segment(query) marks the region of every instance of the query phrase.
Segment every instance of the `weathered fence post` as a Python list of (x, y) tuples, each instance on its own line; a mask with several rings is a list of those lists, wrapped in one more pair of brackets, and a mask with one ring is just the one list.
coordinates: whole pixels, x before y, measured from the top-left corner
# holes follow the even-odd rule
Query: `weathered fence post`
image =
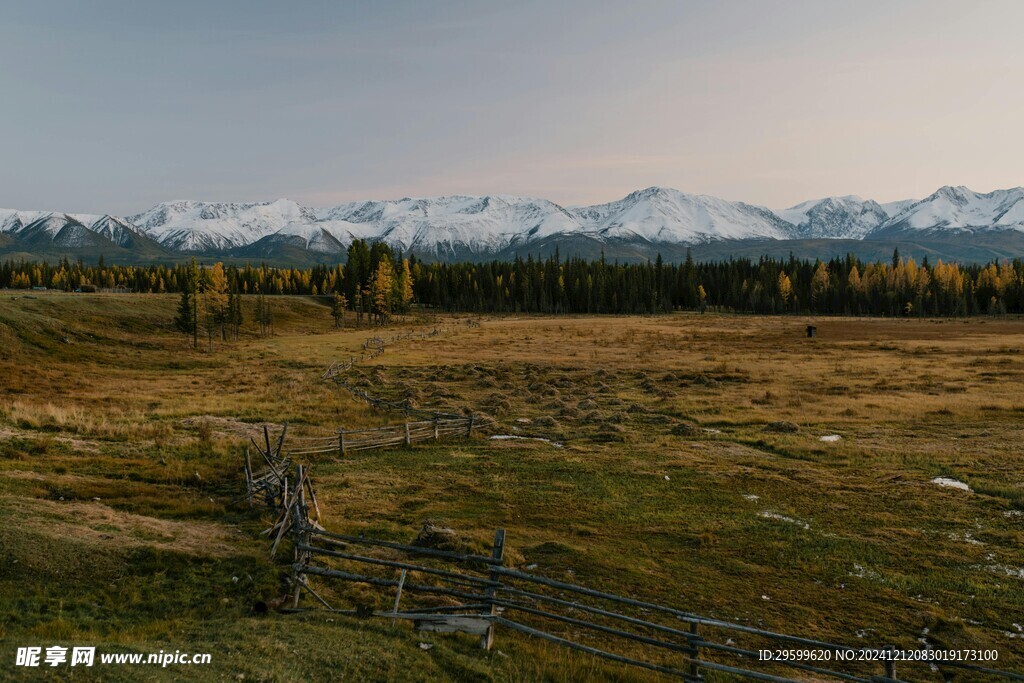
[(689, 640), (692, 648), (692, 652), (690, 656), (689, 674), (691, 681), (700, 681), (702, 678), (697, 661), (699, 657), (699, 650), (696, 644), (698, 637), (698, 623), (694, 621), (690, 623), (689, 630), (691, 634), (695, 637)]
[[(392, 613), (398, 613), (400, 601), (407, 574), (407, 570), (402, 568), (396, 592)], [(392, 623), (393, 627), (397, 623), (397, 618), (393, 618)]]
[(884, 648), (889, 656), (884, 662), (885, 678), (896, 680), (895, 665), (895, 661), (892, 657), (894, 649), (891, 645)]
[(433, 423), (433, 432), (434, 442), (439, 441), (439, 419), (435, 416)]
[(339, 427), (338, 432), (338, 444), (340, 456), (342, 459), (345, 455), (345, 450), (344, 429)]
[(467, 438), (471, 436), (472, 431), (474, 424), (474, 416), (470, 415), (468, 420), (466, 436)]
[(406, 417), (404, 424), (404, 436), (405, 446), (407, 447), (411, 446), (410, 426), (409, 425), (408, 417)]
[[(498, 561), (499, 564), (503, 564), (503, 559), (505, 535), (505, 530), (499, 528), (496, 532), (492, 553), (492, 558)], [(480, 644), (482, 649), (490, 650), (493, 644), (495, 627), (493, 622), (488, 625), (486, 633), (482, 636)], [(487, 598), (486, 602), (490, 603), (489, 613), (493, 618), (497, 613), (497, 608), (493, 601), (495, 590), (494, 586), (488, 586), (485, 592)], [(489, 573), (489, 580), (493, 582), (500, 582), (500, 575), (492, 570)]]
[[(294, 518), (292, 523), (295, 534), (294, 539), (296, 545), (295, 552), (295, 560), (293, 572), (294, 594), (292, 608), (298, 608), (302, 587), (305, 582), (305, 573), (298, 568), (308, 564), (310, 557), (309, 551), (299, 550), (298, 545), (309, 546), (311, 539), (309, 531), (309, 521), (307, 504), (305, 498), (306, 473), (303, 465), (296, 465), (296, 489), (292, 510), (287, 511), (285, 515), (292, 514)], [(288, 524), (286, 519), (284, 524)]]
[[(245, 471), (248, 503), (250, 507), (253, 507), (253, 475), (250, 456), (250, 452), (248, 448), (245, 449)], [(436, 426), (435, 428), (435, 436), (436, 434)]]

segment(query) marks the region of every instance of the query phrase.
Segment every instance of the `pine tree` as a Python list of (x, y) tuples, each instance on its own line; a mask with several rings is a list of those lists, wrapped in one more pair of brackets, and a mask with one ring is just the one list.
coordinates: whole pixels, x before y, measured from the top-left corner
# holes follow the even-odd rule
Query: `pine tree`
[(181, 285), (181, 298), (179, 302), (178, 311), (175, 321), (175, 327), (182, 333), (193, 336), (193, 347), (198, 349), (198, 301), (199, 273), (194, 257), (185, 272), (183, 281)]
[(243, 317), (241, 301), (241, 297), (236, 288), (233, 287), (229, 294), (228, 303), (228, 321), (231, 327), (233, 339), (237, 341), (239, 337), (240, 328), (243, 323)]
[(192, 336), (194, 327), (193, 306), (192, 299), (194, 295), (188, 288), (182, 290), (174, 323), (176, 329), (188, 336)]

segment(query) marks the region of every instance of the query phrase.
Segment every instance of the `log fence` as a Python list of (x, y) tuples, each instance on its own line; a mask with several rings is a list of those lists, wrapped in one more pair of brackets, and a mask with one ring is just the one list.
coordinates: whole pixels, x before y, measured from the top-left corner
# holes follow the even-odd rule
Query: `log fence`
[(325, 455), (335, 453), (340, 457), (358, 451), (391, 447), (410, 446), (415, 443), (430, 441), (438, 441), (444, 438), (471, 436), (475, 425), (480, 423), (473, 417), (446, 416), (420, 421), (409, 421), (374, 429), (338, 429), (335, 434), (316, 437), (308, 437), (296, 440), (296, 445), (288, 449), (289, 456)]
[[(500, 628), (600, 658), (695, 683), (710, 672), (743, 679), (787, 683), (833, 680), (857, 683), (902, 683), (940, 676), (945, 681), (960, 673), (965, 680), (1024, 681), (1022, 674), (959, 661), (899, 661), (885, 658), (885, 648), (871, 650), (757, 628), (506, 566), (506, 532), (498, 529), (489, 554), (439, 547), (424, 540), (412, 543), (330, 531), (324, 527), (308, 465), (286, 465), (281, 453), (286, 427), (275, 444), (265, 429), (263, 444), (252, 442), (266, 463), (266, 486), (254, 488), (250, 457), (246, 457), (246, 477), (251, 502), (261, 501), (273, 513), (274, 523), (262, 533), (272, 541), (271, 554), (274, 558), (286, 540), (291, 544), (290, 593), (279, 603), (285, 613), (316, 611), (407, 621), (417, 630), (442, 633), (465, 633), (479, 638), (481, 648), (490, 649)], [(364, 590), (352, 607), (338, 607), (351, 583), (385, 590), (379, 600), (383, 607), (366, 606)], [(795, 657), (762, 661), (761, 651), (819, 651), (817, 661)]]
[[(337, 429), (334, 434), (298, 439), (299, 444), (288, 452), (294, 456), (322, 455), (336, 452), (341, 457), (356, 451), (403, 446), (410, 446), (415, 443), (454, 437), (471, 437), (474, 429), (482, 426), (481, 418), (453, 413), (413, 408), (408, 400), (399, 402), (375, 396), (352, 383), (346, 375), (361, 361), (372, 359), (384, 353), (386, 346), (400, 341), (438, 337), (453, 329), (443, 325), (428, 332), (407, 332), (395, 334), (386, 339), (376, 336), (364, 340), (360, 357), (352, 356), (347, 360), (333, 363), (321, 376), (322, 380), (331, 381), (374, 408), (384, 412), (401, 413), (404, 417), (404, 423), (369, 429)], [(479, 322), (469, 319), (465, 324), (470, 328), (479, 327)]]

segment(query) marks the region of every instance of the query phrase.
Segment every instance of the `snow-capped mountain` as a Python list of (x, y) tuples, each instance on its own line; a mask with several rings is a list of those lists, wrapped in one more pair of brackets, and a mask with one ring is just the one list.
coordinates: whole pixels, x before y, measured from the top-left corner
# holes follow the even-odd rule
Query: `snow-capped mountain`
[(687, 194), (671, 188), (652, 187), (629, 194), (622, 200), (600, 205), (576, 208), (572, 211), (582, 225), (584, 232), (596, 233), (599, 237), (624, 239), (639, 238), (654, 243), (697, 244), (718, 240), (761, 239), (785, 239), (791, 237), (792, 226), (768, 209), (739, 202), (730, 202), (712, 196)]
[(109, 246), (131, 249), (143, 246), (155, 248), (156, 244), (125, 220), (108, 215), (70, 214), (51, 212), (20, 211), (0, 210), (0, 232), (7, 234), (22, 244), (38, 248), (80, 249), (85, 248), (101, 248)]
[(950, 231), (1007, 230), (1024, 231), (1024, 188), (1014, 188), (981, 194), (962, 186), (944, 186), (925, 199), (911, 204), (895, 215), (883, 226), (880, 232), (889, 233), (900, 231)]
[[(3, 252), (54, 254), (86, 251), (95, 254), (118, 250), (121, 256), (169, 257), (183, 253), (292, 261), (340, 259), (353, 240), (381, 241), (404, 252), (441, 260), (491, 258), (549, 252), (600, 254), (631, 259), (654, 257), (658, 252), (677, 258), (688, 247), (712, 247), (715, 254), (765, 252), (767, 242), (785, 240), (787, 245), (806, 240), (816, 241), (815, 256), (830, 251), (820, 240), (843, 240), (845, 250), (854, 242), (872, 243), (871, 250), (881, 250), (883, 240), (917, 245), (941, 242), (944, 250), (969, 246), (982, 258), (987, 254), (1018, 255), (1016, 245), (1024, 243), (1024, 187), (980, 194), (963, 187), (944, 187), (922, 200), (905, 200), (883, 204), (853, 196), (826, 197), (778, 210), (655, 186), (605, 204), (567, 208), (547, 200), (506, 195), (432, 197), (351, 202), (317, 210), (283, 199), (266, 203), (167, 202), (132, 217), (51, 212), (0, 210), (0, 246)], [(975, 236), (959, 245), (954, 243), (965, 231)]]
[(877, 202), (851, 195), (847, 196), (832, 197), (804, 202), (788, 209), (777, 211), (777, 215), (795, 227), (793, 237), (799, 238), (862, 239), (881, 226), (890, 218), (890, 214)]
[(146, 212), (128, 217), (130, 222), (172, 251), (190, 252), (219, 251), (250, 244), (279, 230), (286, 225), (297, 221), (312, 222), (316, 220), (312, 211), (289, 200), (282, 199), (273, 202), (244, 204), (179, 201), (161, 203)]
[(373, 237), (365, 234), (365, 227), (360, 225), (341, 220), (326, 219), (313, 222), (298, 221), (290, 223), (273, 233), (262, 238), (251, 244), (236, 249), (231, 252), (241, 256), (255, 256), (266, 257), (271, 256), (285, 248), (298, 249), (320, 254), (337, 256), (345, 252), (347, 248), (355, 239)]
[(370, 234), (396, 248), (441, 256), (465, 254), (493, 253), (517, 241), (526, 241), (559, 233), (580, 231), (581, 225), (565, 208), (546, 200), (502, 195), (478, 196), (457, 196), (389, 201), (354, 202), (329, 209), (319, 215), (326, 220), (339, 220), (362, 226), (358, 231), (350, 231), (353, 236), (366, 237)]
[(4, 209), (0, 209), (0, 233), (16, 233), (26, 226), (47, 213), (38, 211), (23, 211)]

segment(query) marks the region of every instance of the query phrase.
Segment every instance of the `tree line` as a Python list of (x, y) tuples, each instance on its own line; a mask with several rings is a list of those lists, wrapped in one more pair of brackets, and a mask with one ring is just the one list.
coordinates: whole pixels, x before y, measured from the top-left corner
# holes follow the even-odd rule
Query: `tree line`
[[(851, 255), (826, 261), (770, 258), (696, 262), (688, 256), (683, 263), (665, 263), (660, 256), (653, 262), (632, 263), (553, 256), (478, 263), (430, 263), (403, 256), (382, 244), (356, 240), (348, 249), (346, 265), (320, 265), (305, 269), (247, 265), (235, 266), (189, 264), (132, 266), (59, 262), (7, 261), (0, 265), (0, 288), (45, 287), (69, 291), (93, 289), (182, 294), (181, 320), (187, 294), (190, 308), (189, 329), (198, 324), (224, 338), (237, 331), (240, 308), (234, 301), (242, 295), (256, 295), (264, 306), (267, 295), (296, 294), (332, 297), (332, 312), (338, 325), (344, 325), (346, 313), (354, 313), (358, 322), (385, 323), (390, 315), (407, 311), (412, 303), (441, 310), (475, 312), (651, 314), (680, 310), (712, 310), (755, 313), (954, 316), (1024, 312), (1024, 261), (1017, 259), (981, 264), (932, 263), (901, 257), (897, 251), (888, 262), (865, 262)], [(260, 314), (261, 329), (273, 325), (269, 314)]]

